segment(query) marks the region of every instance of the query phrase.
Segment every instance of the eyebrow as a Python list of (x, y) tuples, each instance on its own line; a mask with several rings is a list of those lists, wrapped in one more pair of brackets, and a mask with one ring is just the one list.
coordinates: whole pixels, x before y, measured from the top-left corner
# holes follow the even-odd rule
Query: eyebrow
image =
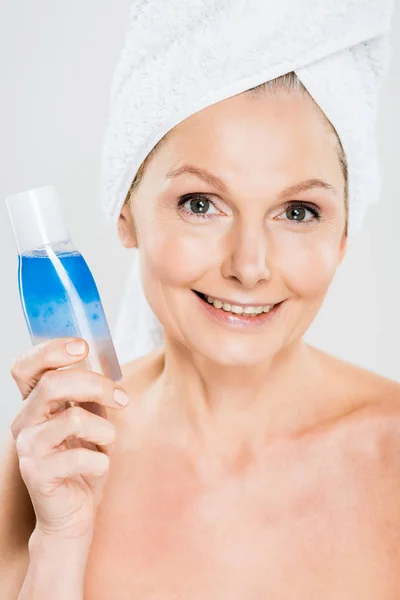
[[(227, 188), (223, 181), (214, 174), (204, 169), (201, 169), (192, 165), (184, 165), (176, 169), (170, 171), (165, 175), (168, 180), (179, 176), (183, 174), (191, 174), (196, 176), (204, 181), (208, 184), (213, 186), (220, 191), (226, 193)], [(338, 192), (334, 186), (322, 179), (318, 178), (313, 178), (311, 179), (305, 180), (284, 188), (279, 195), (283, 199), (293, 195), (305, 192), (315, 188), (322, 188), (330, 191), (337, 196)]]

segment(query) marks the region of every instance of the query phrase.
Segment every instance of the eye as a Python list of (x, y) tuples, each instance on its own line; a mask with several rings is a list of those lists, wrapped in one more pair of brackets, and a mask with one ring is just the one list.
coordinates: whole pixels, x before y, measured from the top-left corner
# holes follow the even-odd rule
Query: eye
[[(209, 218), (213, 216), (211, 215), (220, 214), (213, 203), (207, 195), (203, 194), (187, 194), (180, 198), (177, 205), (179, 209), (183, 212), (192, 216), (196, 216), (202, 218)], [(214, 208), (214, 212), (210, 212), (210, 208)]]
[[(298, 224), (305, 224), (316, 221), (320, 221), (320, 213), (316, 206), (311, 205), (303, 202), (290, 202), (285, 205), (285, 209), (284, 214), (288, 215), (288, 220), (294, 222)], [(307, 212), (311, 214), (311, 218), (307, 219)]]

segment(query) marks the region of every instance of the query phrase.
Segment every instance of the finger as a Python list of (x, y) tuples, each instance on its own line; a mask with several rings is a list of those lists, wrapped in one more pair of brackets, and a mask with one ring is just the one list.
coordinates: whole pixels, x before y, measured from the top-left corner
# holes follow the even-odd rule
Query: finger
[(55, 487), (59, 485), (60, 480), (79, 475), (85, 475), (100, 476), (107, 472), (109, 467), (109, 457), (103, 453), (82, 448), (76, 448), (52, 454), (40, 459), (30, 456), (24, 456), (20, 458), (19, 464), (21, 475), (28, 488), (35, 489), (42, 488), (43, 492), (51, 493)]
[(115, 441), (105, 444), (95, 444), (91, 442), (84, 440), (79, 440), (76, 438), (69, 438), (61, 443), (55, 451), (61, 452), (60, 451), (76, 447), (83, 447), (105, 453), (110, 458), (115, 448)]
[(66, 410), (44, 423), (23, 429), (18, 436), (16, 440), (16, 447), (19, 457), (28, 456), (39, 458), (49, 455), (69, 437), (78, 438), (97, 445), (106, 446), (115, 440), (115, 428), (113, 424), (107, 420), (91, 413), (80, 406), (75, 406)]
[(37, 384), (42, 375), (48, 370), (55, 369), (73, 364), (84, 359), (88, 352), (88, 346), (86, 342), (79, 338), (68, 337), (50, 340), (34, 346), (16, 358), (10, 370), (11, 375), (15, 381), (24, 399), (27, 397)]
[(88, 403), (88, 407), (91, 412), (95, 412), (96, 403), (103, 407), (123, 409), (122, 400), (128, 404), (130, 398), (123, 388), (113, 381), (98, 373), (77, 369), (62, 370), (46, 371), (27, 399), (11, 425), (11, 431), (15, 440), (22, 428), (33, 426), (45, 422), (61, 412), (65, 407), (66, 402), (71, 401), (82, 403)]
[[(109, 455), (111, 455), (114, 449), (114, 442), (110, 443), (106, 445), (96, 444), (75, 438), (70, 438), (64, 442), (60, 445), (59, 449), (68, 449), (74, 447), (83, 445), (88, 448), (93, 450), (97, 449)], [(86, 411), (108, 420), (107, 408), (95, 402), (91, 402), (89, 403), (85, 403), (82, 408)], [(59, 412), (62, 412), (61, 408)]]

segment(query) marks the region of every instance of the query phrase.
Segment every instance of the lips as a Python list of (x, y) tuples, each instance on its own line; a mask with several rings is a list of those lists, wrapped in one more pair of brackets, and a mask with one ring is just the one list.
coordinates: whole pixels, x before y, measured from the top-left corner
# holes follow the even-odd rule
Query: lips
[(280, 308), (287, 303), (284, 301), (279, 302), (266, 312), (246, 313), (239, 313), (230, 311), (214, 306), (214, 304), (208, 302), (208, 297), (196, 290), (191, 290), (199, 300), (201, 311), (206, 313), (212, 320), (229, 329), (236, 331), (254, 331), (274, 321), (281, 312), (282, 308)]
[(208, 298), (210, 297), (223, 303), (224, 304), (228, 304), (232, 306), (237, 306), (245, 308), (246, 307), (269, 306), (274, 306), (274, 304), (272, 303), (256, 303), (258, 302), (250, 303), (244, 303), (227, 300), (218, 298), (210, 295), (206, 295), (201, 292), (198, 291), (193, 289), (192, 291), (196, 293), (201, 299), (207, 302), (208, 302)]

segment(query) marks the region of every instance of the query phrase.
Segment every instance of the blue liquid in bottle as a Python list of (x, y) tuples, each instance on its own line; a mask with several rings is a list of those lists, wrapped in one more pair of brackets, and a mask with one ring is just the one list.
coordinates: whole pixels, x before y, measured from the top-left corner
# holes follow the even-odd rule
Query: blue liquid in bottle
[(102, 373), (116, 381), (122, 377), (105, 315), (96, 284), (84, 258), (78, 251), (55, 251), (50, 246), (18, 255), (18, 278), (21, 301), (33, 344), (37, 344), (56, 337), (82, 337), (89, 343), (90, 351), (88, 359), (92, 369)]
[(33, 345), (55, 338), (76, 337), (84, 339), (89, 344), (89, 352), (86, 359), (74, 364), (73, 368), (82, 367), (102, 374), (117, 382), (122, 376), (119, 364), (97, 287), (87, 263), (71, 241), (62, 220), (53, 186), (47, 186), (11, 197), (9, 201), (9, 210), (19, 251), (18, 256), (18, 284), (21, 303)]

